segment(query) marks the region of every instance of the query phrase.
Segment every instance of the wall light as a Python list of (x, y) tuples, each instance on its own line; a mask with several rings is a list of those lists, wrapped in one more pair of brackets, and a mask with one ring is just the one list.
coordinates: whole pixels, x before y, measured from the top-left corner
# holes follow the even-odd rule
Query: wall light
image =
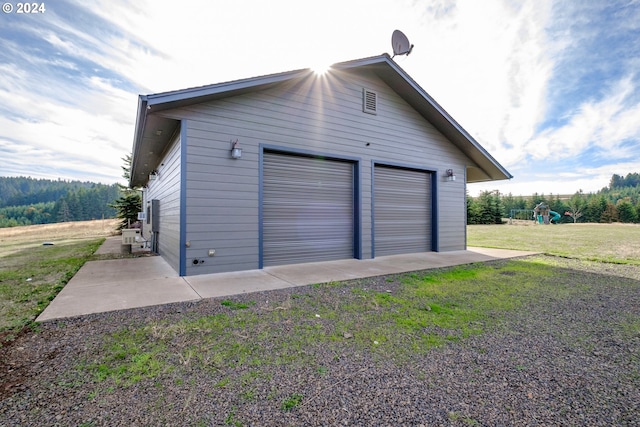
[(235, 141), (231, 141), (231, 157), (234, 159), (240, 159), (242, 155), (242, 148), (239, 147), (239, 145), (237, 138)]
[(455, 181), (456, 179), (456, 177), (454, 173), (453, 169), (447, 169), (446, 173), (445, 177), (446, 176), (447, 181)]
[(157, 170), (153, 170), (149, 175), (149, 180), (151, 181), (155, 181), (159, 176), (159, 174)]

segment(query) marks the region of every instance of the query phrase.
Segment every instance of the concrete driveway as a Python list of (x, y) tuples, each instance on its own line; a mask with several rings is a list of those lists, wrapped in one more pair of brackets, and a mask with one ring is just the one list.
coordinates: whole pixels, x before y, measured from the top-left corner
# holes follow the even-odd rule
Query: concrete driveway
[[(269, 267), (259, 270), (181, 277), (159, 256), (93, 261), (87, 262), (69, 282), (35, 321), (41, 322), (49, 320), (117, 310), (235, 295), (254, 292), (376, 276), (501, 259), (526, 256), (536, 254), (529, 252), (482, 248), (468, 248), (468, 250), (448, 252), (429, 252), (414, 254), (386, 256), (367, 260), (355, 259)], [(106, 240), (96, 253), (120, 253), (120, 236), (115, 236)]]

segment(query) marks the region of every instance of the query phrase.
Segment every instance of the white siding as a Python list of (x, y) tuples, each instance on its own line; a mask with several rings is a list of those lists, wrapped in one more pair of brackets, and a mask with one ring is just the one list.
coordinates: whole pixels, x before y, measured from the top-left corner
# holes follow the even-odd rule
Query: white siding
[[(303, 81), (290, 81), (266, 90), (186, 107), (164, 113), (177, 119), (187, 119), (186, 158), (187, 181), (186, 185), (187, 235), (187, 275), (259, 268), (259, 157), (261, 144), (325, 154), (360, 159), (361, 171), (361, 229), (363, 258), (371, 258), (371, 225), (372, 161), (392, 162), (417, 168), (437, 171), (438, 242), (440, 250), (465, 249), (465, 195), (464, 170), (471, 161), (418, 113), (375, 75), (334, 70), (322, 77), (313, 76)], [(376, 91), (378, 104), (376, 116), (362, 112), (363, 88)], [(242, 159), (235, 160), (230, 158), (230, 141), (236, 138), (243, 150)], [(445, 169), (453, 169), (458, 177), (458, 181), (448, 182), (444, 179)], [(205, 264), (192, 265), (192, 259), (205, 259)], [(207, 249), (216, 249), (215, 257), (207, 257)]]
[[(180, 154), (182, 149), (179, 134), (169, 147), (157, 169), (158, 173), (158, 179), (149, 182), (144, 192), (143, 210), (147, 211), (147, 205), (154, 199), (159, 200), (160, 207), (159, 212), (160, 230), (158, 234), (158, 253), (163, 256), (172, 267), (178, 272), (180, 267), (179, 257), (180, 253), (180, 187), (181, 167)], [(151, 225), (145, 222), (143, 227), (145, 238), (150, 239), (151, 235)]]

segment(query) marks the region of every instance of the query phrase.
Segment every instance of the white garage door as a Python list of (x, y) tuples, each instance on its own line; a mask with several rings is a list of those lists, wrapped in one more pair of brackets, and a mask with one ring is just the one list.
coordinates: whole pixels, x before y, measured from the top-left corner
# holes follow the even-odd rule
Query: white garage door
[(277, 153), (265, 152), (263, 159), (263, 266), (354, 258), (354, 164), (347, 162)]
[(374, 228), (375, 256), (431, 251), (431, 176), (430, 172), (403, 169), (377, 165), (374, 174)]

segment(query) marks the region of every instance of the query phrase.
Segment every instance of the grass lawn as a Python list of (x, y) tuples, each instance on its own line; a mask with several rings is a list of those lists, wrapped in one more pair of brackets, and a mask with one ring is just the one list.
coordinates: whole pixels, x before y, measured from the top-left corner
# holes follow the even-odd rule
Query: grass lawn
[[(40, 225), (0, 229), (0, 333), (10, 335), (33, 321), (97, 249), (104, 240), (104, 236), (112, 234), (116, 224), (112, 220)], [(43, 245), (44, 242), (53, 243), (52, 245)]]
[(640, 265), (640, 225), (620, 224), (584, 224), (534, 225), (531, 221), (523, 225), (472, 225), (467, 227), (468, 233), (468, 245), (472, 246), (534, 251), (557, 256), (602, 262)]

